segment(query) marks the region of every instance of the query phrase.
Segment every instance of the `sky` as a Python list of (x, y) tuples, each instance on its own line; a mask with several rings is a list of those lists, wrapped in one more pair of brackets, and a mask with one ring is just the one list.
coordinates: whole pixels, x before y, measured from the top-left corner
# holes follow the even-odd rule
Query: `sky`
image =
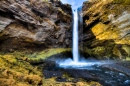
[(76, 9), (77, 8), (81, 6), (82, 6), (83, 2), (88, 0), (62, 0), (60, 1), (64, 4), (68, 3), (68, 4), (72, 5), (72, 8)]

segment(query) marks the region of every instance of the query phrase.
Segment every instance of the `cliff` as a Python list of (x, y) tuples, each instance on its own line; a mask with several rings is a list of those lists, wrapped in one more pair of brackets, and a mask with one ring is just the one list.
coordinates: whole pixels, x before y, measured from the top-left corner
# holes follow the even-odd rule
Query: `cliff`
[[(39, 59), (42, 59), (58, 53), (66, 51), (65, 49), (58, 49), (46, 50), (44, 49), (61, 47), (62, 48), (66, 47), (70, 47), (71, 41), (71, 10), (70, 5), (65, 5), (60, 2), (56, 1), (54, 3), (48, 2), (46, 2), (42, 0), (0, 0), (0, 64), (0, 86), (33, 86), (44, 86), (46, 82), (45, 81), (42, 71), (39, 67), (31, 64), (31, 63), (39, 61)], [(49, 85), (51, 81), (48, 80)], [(44, 50), (46, 51), (41, 51)]]
[(36, 51), (48, 48), (61, 47), (70, 47), (71, 41), (71, 10), (70, 5), (64, 5), (60, 2), (59, 1), (55, 1), (54, 3), (42, 1), (30, 0), (1, 0), (0, 3), (0, 51), (12, 52), (16, 50), (19, 50)]
[(102, 59), (107, 58), (120, 59), (124, 59), (129, 58), (130, 54), (130, 8), (130, 1), (128, 0), (109, 0), (111, 1), (103, 0), (99, 0), (95, 2), (94, 0), (91, 0), (91, 2), (88, 2), (84, 3), (83, 11), (84, 29), (84, 46), (86, 46), (86, 48), (84, 48), (84, 51), (88, 53), (90, 56), (94, 56), (99, 58)]

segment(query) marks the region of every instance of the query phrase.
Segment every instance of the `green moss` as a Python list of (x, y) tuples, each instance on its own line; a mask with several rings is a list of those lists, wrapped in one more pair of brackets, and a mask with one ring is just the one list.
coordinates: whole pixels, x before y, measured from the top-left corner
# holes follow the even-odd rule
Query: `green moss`
[(130, 0), (125, 0), (125, 4), (126, 4), (130, 5)]
[(113, 0), (114, 3), (122, 3), (126, 0)]
[(26, 56), (29, 57), (31, 61), (35, 61), (35, 62), (46, 59), (47, 58), (53, 55), (59, 54), (65, 52), (70, 52), (71, 50), (71, 48), (55, 48), (51, 49), (47, 49), (43, 51), (34, 53)]
[(119, 4), (123, 4), (130, 5), (130, 0), (113, 0), (113, 2)]
[(99, 35), (103, 33), (108, 27), (108, 26), (100, 22), (101, 23), (96, 24), (92, 29), (93, 34), (98, 38), (99, 39), (103, 39), (101, 37), (97, 37)]
[(85, 53), (89, 55), (89, 56), (96, 57), (98, 59), (106, 59), (112, 55), (108, 55), (110, 54), (108, 50), (108, 54), (106, 51), (106, 48), (102, 46), (98, 46), (96, 47), (91, 49), (87, 48), (85, 48)]
[(39, 72), (41, 71), (36, 68), (38, 67), (33, 67), (31, 64), (20, 57), (19, 58), (14, 56), (15, 55), (9, 54), (3, 54), (5, 55), (0, 54), (0, 86), (18, 86), (20, 85), (17, 85), (22, 83), (26, 86), (29, 86), (30, 82), (29, 84), (30, 81), (34, 83), (31, 84), (37, 86), (40, 82), (41, 84), (42, 78), (42, 72)]
[(129, 57), (130, 55), (130, 46), (126, 45), (124, 45), (123, 44), (122, 49), (126, 50), (125, 51), (128, 55)]
[(88, 47), (84, 48), (84, 51), (83, 51), (86, 55), (87, 57), (91, 56), (96, 58), (99, 59), (115, 59), (115, 58), (112, 51), (114, 46), (115, 46), (115, 44), (113, 40), (101, 40), (103, 41), (99, 40), (94, 40), (94, 42), (93, 40), (89, 46), (92, 46), (89, 48), (90, 47), (86, 48)]
[(13, 64), (17, 62), (16, 58), (14, 56), (10, 55), (6, 55), (2, 56), (2, 58), (10, 63), (14, 63)]
[(85, 50), (86, 52), (87, 53), (91, 56), (98, 57), (98, 59), (102, 59), (100, 57), (104, 56), (105, 50), (105, 48), (103, 47), (97, 46), (99, 47), (96, 47), (92, 49), (85, 48), (87, 49)]
[(56, 83), (55, 78), (49, 78), (51, 79), (46, 79), (44, 82), (44, 86), (102, 86), (102, 85), (95, 81), (86, 81), (72, 82), (57, 82)]
[(126, 60), (130, 60), (130, 46), (128, 45), (124, 45), (123, 44), (122, 49), (127, 53)]
[(126, 57), (126, 60), (129, 61), (130, 61), (130, 57)]
[(105, 49), (104, 47), (97, 47), (93, 49), (93, 52), (99, 56), (104, 53)]
[(121, 57), (123, 57), (121, 52), (119, 48), (117, 47), (119, 46), (115, 46), (113, 49), (113, 54), (117, 56), (121, 59), (123, 58)]
[[(71, 52), (71, 48), (53, 48), (51, 49), (47, 49), (42, 51), (30, 53), (28, 52), (20, 52), (16, 51), (12, 53), (7, 53), (7, 56), (5, 56), (6, 60), (8, 60), (10, 62), (15, 62), (13, 63), (17, 62), (14, 60), (16, 59), (23, 60), (31, 62), (35, 62), (36, 63), (40, 61), (44, 61), (42, 60), (46, 59), (51, 56), (65, 52)], [(8, 55), (8, 54), (16, 57), (15, 58), (15, 59), (14, 59), (9, 56)]]

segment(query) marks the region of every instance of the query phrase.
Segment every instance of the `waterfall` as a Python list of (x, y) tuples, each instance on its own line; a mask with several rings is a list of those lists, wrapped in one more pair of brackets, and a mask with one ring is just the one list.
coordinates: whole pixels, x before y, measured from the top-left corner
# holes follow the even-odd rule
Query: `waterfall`
[(87, 1), (85, 0), (62, 0), (63, 3), (70, 3), (72, 8), (73, 18), (73, 27), (72, 42), (72, 51), (73, 59), (69, 58), (65, 60), (61, 61), (57, 61), (57, 63), (58, 63), (60, 67), (66, 67), (64, 68), (69, 67), (81, 67), (85, 66), (92, 65), (92, 63), (88, 64), (86, 60), (82, 58), (80, 58), (79, 51), (78, 46), (79, 48), (78, 44), (79, 45), (79, 34), (78, 36), (80, 30), (80, 35), (81, 35), (80, 37), (82, 37), (82, 33), (83, 29), (82, 26), (83, 26), (82, 22), (83, 24), (82, 19), (83, 21), (82, 16), (82, 5), (84, 1)]
[[(79, 39), (78, 32), (79, 23), (78, 20), (79, 22), (80, 20), (80, 26), (82, 22), (81, 22), (82, 21), (81, 17), (78, 16), (80, 16), (79, 13), (80, 12), (81, 14), (82, 10), (82, 5), (84, 1), (88, 1), (86, 0), (61, 0), (63, 4), (64, 3), (67, 3), (71, 5), (73, 16), (73, 34), (72, 43), (73, 41), (72, 47), (73, 61), (75, 63), (79, 63), (80, 61), (79, 60), (80, 56), (79, 55), (79, 51), (78, 47), (79, 43), (78, 44), (79, 40), (77, 39)], [(81, 29), (80, 32), (82, 31)]]
[(72, 49), (73, 47), (72, 51), (73, 55), (73, 61), (75, 62), (79, 62), (79, 55), (78, 42), (78, 9), (73, 9), (72, 7), (73, 19), (73, 44)]

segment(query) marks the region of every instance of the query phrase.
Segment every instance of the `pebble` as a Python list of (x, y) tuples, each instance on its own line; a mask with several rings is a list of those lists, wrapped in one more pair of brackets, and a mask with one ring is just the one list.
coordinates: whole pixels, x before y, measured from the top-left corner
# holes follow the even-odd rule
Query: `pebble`
[(125, 76), (125, 74), (121, 73), (118, 74), (121, 76)]
[(127, 80), (123, 83), (127, 84), (130, 84), (130, 80)]

